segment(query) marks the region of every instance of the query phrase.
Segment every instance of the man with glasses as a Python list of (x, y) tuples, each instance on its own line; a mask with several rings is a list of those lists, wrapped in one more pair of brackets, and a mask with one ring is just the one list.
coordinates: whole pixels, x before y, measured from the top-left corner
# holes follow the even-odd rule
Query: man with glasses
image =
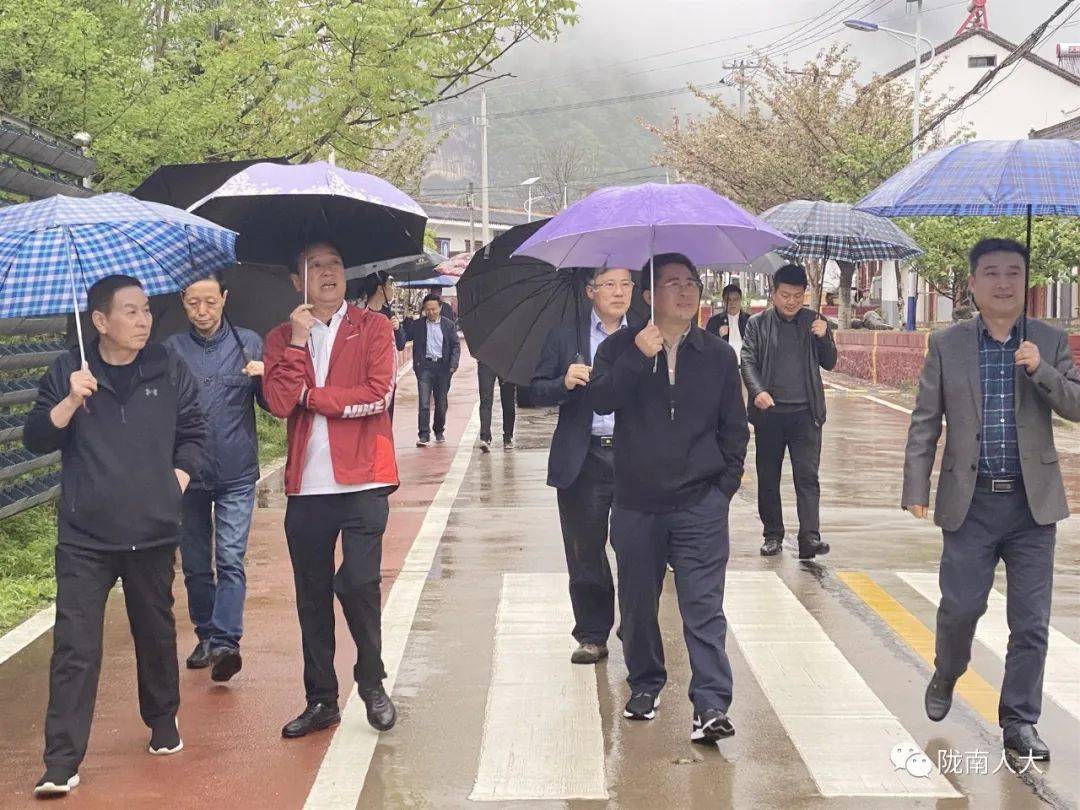
[(827, 414), (820, 369), (832, 370), (838, 354), (826, 319), (803, 305), (808, 281), (803, 267), (788, 264), (777, 271), (773, 280), (773, 307), (749, 319), (741, 353), (741, 370), (750, 401), (748, 418), (755, 427), (756, 465), (758, 480), (758, 508), (765, 538), (759, 554), (772, 557), (781, 551), (785, 532), (780, 491), (780, 481), (785, 451), (790, 453), (797, 501), (799, 558), (805, 560), (829, 553), (829, 545), (821, 541), (819, 510), (820, 488), (818, 474), (823, 426)]
[(642, 285), (654, 308), (655, 322), (647, 326), (622, 330), (605, 340), (597, 352), (585, 399), (598, 414), (614, 413), (615, 476), (612, 539), (617, 561), (621, 633), (631, 694), (623, 715), (632, 720), (652, 720), (667, 678), (657, 610), (669, 560), (673, 570), (692, 674), (688, 693), (693, 706), (692, 742), (710, 744), (735, 733), (727, 714), (732, 698), (732, 674), (725, 648), (727, 622), (722, 607), (729, 550), (728, 517), (730, 501), (740, 484), (749, 436), (734, 352), (725, 342), (695, 325), (703, 286), (692, 262), (677, 253), (654, 256), (656, 293), (652, 294), (649, 267), (643, 270)]
[(559, 416), (549, 455), (548, 485), (556, 488), (575, 622), (573, 634), (579, 645), (570, 658), (573, 664), (595, 664), (608, 655), (607, 640), (614, 623), (615, 590), (606, 552), (614, 483), (613, 416), (595, 414), (586, 401), (585, 391), (589, 383), (592, 359), (598, 347), (609, 335), (626, 326), (634, 286), (628, 269), (606, 269), (598, 271), (585, 289), (592, 306), (587, 320), (580, 324), (555, 328), (547, 338), (531, 384), (532, 398), (537, 405), (559, 406)]

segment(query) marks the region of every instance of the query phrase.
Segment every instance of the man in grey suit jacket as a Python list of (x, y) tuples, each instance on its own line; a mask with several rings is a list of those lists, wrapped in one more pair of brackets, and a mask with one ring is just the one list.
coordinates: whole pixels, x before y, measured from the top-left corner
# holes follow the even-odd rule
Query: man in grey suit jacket
[(967, 668), (977, 621), (985, 611), (998, 560), (1005, 561), (1010, 635), (998, 715), (1005, 747), (1033, 760), (1049, 760), (1049, 750), (1037, 734), (1050, 614), (1056, 523), (1069, 515), (1052, 429), (1051, 411), (1070, 421), (1080, 421), (1080, 371), (1075, 366), (1065, 332), (1040, 321), (1027, 320), (1027, 338), (1021, 342), (1027, 248), (1012, 240), (986, 239), (971, 249), (969, 286), (980, 312), (979, 317), (931, 335), (906, 446), (902, 507), (922, 519), (928, 511), (931, 472), (944, 417), (948, 424), (934, 515), (944, 537), (939, 577), (942, 596), (937, 615), (935, 672), (926, 690), (925, 705), (930, 720), (942, 720), (951, 708), (953, 685)]

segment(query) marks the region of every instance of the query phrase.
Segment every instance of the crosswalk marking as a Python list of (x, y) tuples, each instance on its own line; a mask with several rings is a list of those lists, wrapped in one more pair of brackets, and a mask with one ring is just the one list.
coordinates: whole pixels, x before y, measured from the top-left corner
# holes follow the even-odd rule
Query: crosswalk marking
[(565, 574), (504, 574), (498, 610), (492, 675), (488, 695), (478, 774), (470, 799), (476, 801), (607, 799), (604, 746), (594, 667), (573, 666), (569, 660), (574, 644), (567, 630), (574, 625)]
[[(838, 577), (855, 593), (914, 651), (933, 669), (935, 653), (934, 634), (909, 611), (868, 576), (859, 572), (839, 572)], [(970, 705), (991, 725), (997, 726), (999, 693), (974, 670), (970, 669), (956, 683), (955, 692)]]
[(822, 796), (927, 797), (954, 798), (960, 795), (936, 770), (929, 778), (917, 778), (893, 767), (889, 754), (897, 743), (917, 744), (895, 716), (882, 703), (809, 612), (774, 572), (728, 572), (724, 605), (733, 634), (754, 675), (802, 759)]
[[(1073, 717), (1080, 720), (1080, 645), (1052, 627), (1049, 632), (1049, 644), (1044, 679), (1043, 691)], [(996, 590), (992, 589), (989, 596), (987, 613), (980, 619), (976, 629), (976, 639), (986, 645), (1000, 660), (1004, 660), (1009, 635), (1005, 597)], [(898, 573), (899, 578), (936, 606), (941, 598), (937, 573)]]
[[(477, 405), (465, 429), (451, 465), (427, 512), (424, 521), (396, 578), (382, 613), (382, 655), (387, 676), (383, 684), (387, 692), (392, 693), (424, 585), (449, 518), (450, 512), (468, 468), (473, 446), (479, 431), (479, 411)], [(358, 696), (354, 685), (342, 714), (342, 722), (336, 731), (305, 803), (305, 810), (356, 807), (380, 735), (367, 724), (363, 702)]]

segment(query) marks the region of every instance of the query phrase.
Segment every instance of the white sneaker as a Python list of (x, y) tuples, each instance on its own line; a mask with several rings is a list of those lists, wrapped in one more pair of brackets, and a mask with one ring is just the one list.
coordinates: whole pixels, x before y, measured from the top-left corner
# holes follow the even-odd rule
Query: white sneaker
[(491, 452), (491, 446), (490, 441), (480, 440), (479, 447), (482, 453), (487, 454)]

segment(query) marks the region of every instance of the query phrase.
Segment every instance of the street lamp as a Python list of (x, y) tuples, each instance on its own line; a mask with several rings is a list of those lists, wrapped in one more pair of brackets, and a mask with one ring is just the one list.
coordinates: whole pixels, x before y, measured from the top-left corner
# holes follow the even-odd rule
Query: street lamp
[(531, 223), (533, 198), (532, 193), (533, 189), (533, 185), (541, 179), (539, 176), (537, 176), (526, 179), (519, 184), (528, 188), (528, 200), (526, 210), (528, 217), (528, 222)]
[(921, 13), (916, 13), (916, 30), (914, 34), (882, 26), (870, 21), (851, 19), (845, 21), (844, 25), (851, 29), (863, 32), (883, 32), (902, 42), (908, 42), (913, 46), (915, 54), (913, 77), (912, 160), (916, 159), (919, 154), (920, 114), (922, 54), (920, 50), (920, 43), (925, 42), (931, 53), (925, 64), (929, 67), (936, 55), (936, 50), (931, 40), (921, 36)]

